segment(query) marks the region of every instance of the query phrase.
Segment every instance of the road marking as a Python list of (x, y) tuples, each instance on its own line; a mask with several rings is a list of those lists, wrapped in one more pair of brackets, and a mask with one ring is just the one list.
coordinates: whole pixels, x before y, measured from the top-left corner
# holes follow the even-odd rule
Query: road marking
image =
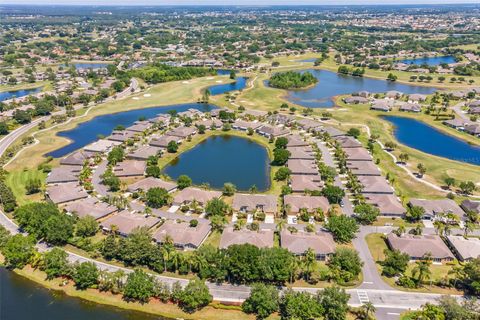
[(370, 282), (364, 281), (363, 284), (373, 284), (373, 282)]
[(370, 301), (368, 295), (366, 291), (361, 290), (357, 290), (357, 294), (360, 302), (363, 304), (364, 304)]
[(399, 313), (398, 313), (388, 312), (387, 315), (395, 315), (396, 316), (401, 314)]

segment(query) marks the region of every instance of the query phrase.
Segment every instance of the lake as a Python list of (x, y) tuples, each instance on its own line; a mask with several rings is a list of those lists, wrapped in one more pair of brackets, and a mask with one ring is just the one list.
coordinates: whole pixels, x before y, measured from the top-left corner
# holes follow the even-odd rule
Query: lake
[(364, 90), (371, 92), (384, 92), (394, 90), (409, 94), (415, 93), (428, 94), (432, 93), (437, 89), (427, 87), (417, 86), (364, 77), (356, 77), (338, 74), (334, 72), (323, 70), (309, 69), (302, 72), (308, 71), (312, 73), (318, 80), (317, 84), (305, 90), (289, 90), (287, 98), (291, 102), (305, 107), (316, 108), (325, 108), (334, 107), (334, 103), (332, 100), (334, 96), (348, 94)]
[(217, 75), (230, 75), (230, 74), (232, 70), (230, 69), (217, 69)]
[(73, 63), (73, 64), (77, 70), (80, 69), (94, 69), (105, 68), (109, 65), (106, 63), (89, 63), (85, 62), (87, 63)]
[(227, 92), (241, 90), (245, 88), (248, 80), (248, 77), (237, 77), (233, 83), (220, 84), (211, 86), (208, 88), (212, 96), (213, 95), (217, 95), (227, 93)]
[(70, 297), (61, 292), (52, 291), (37, 284), (10, 271), (0, 268), (0, 319), (5, 320), (31, 319), (40, 320), (53, 320), (57, 319), (80, 320), (91, 319), (114, 320), (166, 320), (166, 318), (146, 314), (93, 303), (78, 298)]
[(26, 96), (30, 94), (34, 94), (40, 92), (42, 89), (42, 87), (36, 87), (38, 88), (26, 89), (12, 91), (8, 91), (0, 92), (0, 102), (14, 98), (20, 98)]
[(429, 57), (425, 57), (410, 59), (405, 59), (398, 61), (407, 64), (424, 65), (435, 66), (446, 63), (447, 64), (455, 63), (455, 57), (450, 55), (448, 56), (441, 56)]
[(117, 125), (122, 125), (126, 127), (131, 125), (141, 117), (147, 119), (155, 118), (159, 114), (163, 114), (167, 113), (171, 110), (175, 110), (179, 112), (185, 111), (191, 108), (197, 109), (203, 112), (208, 112), (218, 107), (208, 104), (189, 103), (189, 104), (174, 105), (168, 106), (147, 108), (121, 112), (98, 116), (88, 121), (82, 123), (70, 130), (59, 132), (58, 136), (64, 137), (69, 139), (71, 143), (61, 148), (47, 154), (47, 156), (51, 156), (55, 158), (62, 157), (97, 140), (99, 135), (106, 136), (110, 135)]
[(418, 120), (404, 117), (392, 116), (382, 116), (382, 118), (390, 122), (395, 126), (394, 135), (399, 142), (405, 145), (419, 150), (423, 152), (453, 160), (472, 164), (476, 165), (480, 165), (480, 147), (472, 145), (462, 140), (447, 134)]
[(193, 148), (183, 153), (168, 165), (163, 172), (175, 180), (182, 174), (189, 176), (196, 185), (207, 183), (212, 187), (220, 190), (226, 182), (230, 182), (234, 184), (238, 190), (247, 191), (253, 184), (257, 187), (259, 191), (266, 191), (270, 186), (270, 170), (268, 153), (266, 148), (250, 139), (228, 135), (220, 135), (211, 137), (203, 141)]

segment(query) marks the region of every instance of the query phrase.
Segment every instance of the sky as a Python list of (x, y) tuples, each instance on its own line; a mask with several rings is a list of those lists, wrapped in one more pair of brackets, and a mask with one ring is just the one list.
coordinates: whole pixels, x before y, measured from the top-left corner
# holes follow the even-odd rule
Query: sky
[(480, 0), (382, 0), (294, 0), (195, 0), (117, 0), (0, 0), (0, 3), (7, 4), (31, 4), (40, 5), (44, 4), (51, 5), (366, 5), (372, 5), (379, 4), (383, 5), (390, 4), (448, 4), (471, 3), (480, 3)]

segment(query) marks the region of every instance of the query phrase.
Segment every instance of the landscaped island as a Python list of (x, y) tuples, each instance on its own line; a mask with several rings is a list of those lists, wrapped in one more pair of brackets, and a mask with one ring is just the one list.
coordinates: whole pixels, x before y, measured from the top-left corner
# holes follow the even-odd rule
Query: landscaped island
[(288, 71), (286, 72), (273, 74), (269, 82), (270, 86), (277, 88), (284, 89), (295, 89), (304, 88), (314, 84), (318, 82), (317, 78), (311, 73), (307, 71), (303, 73), (292, 71)]

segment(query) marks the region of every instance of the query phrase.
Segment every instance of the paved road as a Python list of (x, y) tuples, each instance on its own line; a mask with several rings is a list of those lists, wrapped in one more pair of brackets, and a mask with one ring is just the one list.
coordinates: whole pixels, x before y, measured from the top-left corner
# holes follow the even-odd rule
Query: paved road
[(466, 105), (465, 104), (464, 102), (461, 102), (451, 107), (455, 112), (457, 116), (458, 116), (463, 120), (467, 122), (470, 122), (470, 116), (463, 112), (462, 107)]
[(100, 196), (105, 197), (109, 195), (108, 187), (103, 184), (102, 183), (102, 179), (101, 177), (105, 172), (107, 168), (108, 164), (109, 163), (105, 160), (99, 164), (95, 170), (92, 175), (92, 184), (94, 188), (94, 189)]

